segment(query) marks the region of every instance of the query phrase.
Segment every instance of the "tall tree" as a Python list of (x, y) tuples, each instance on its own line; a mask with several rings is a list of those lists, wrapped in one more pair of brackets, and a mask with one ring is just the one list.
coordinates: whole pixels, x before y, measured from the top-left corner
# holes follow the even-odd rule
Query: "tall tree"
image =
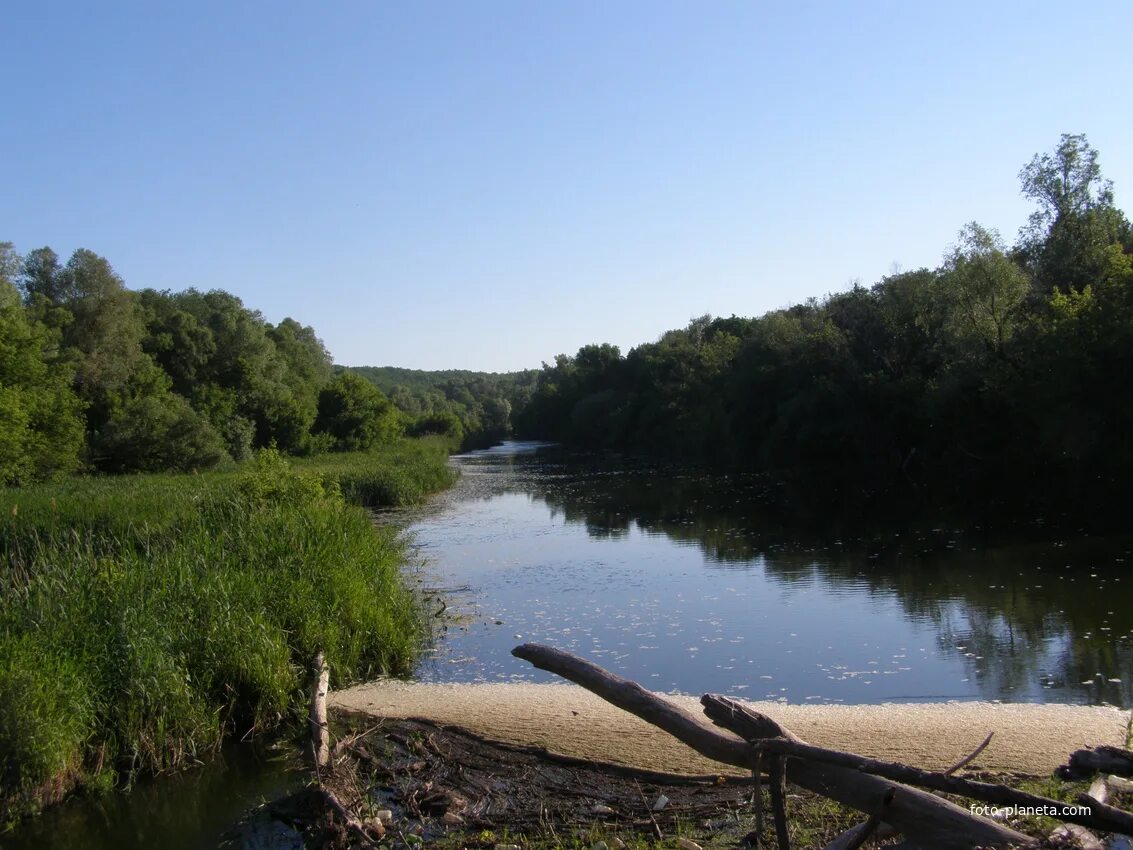
[(58, 345), (58, 332), (34, 320), (24, 309), (14, 282), (21, 262), (9, 243), (0, 243), (0, 485), (16, 484), (60, 476), (78, 468), (83, 441), (82, 404), (71, 389), (71, 372), (67, 364), (59, 361), (55, 355)]
[(23, 286), (33, 308), (64, 311), (66, 317), (62, 329), (62, 344), (74, 359), (76, 392), (89, 404), (88, 425), (95, 431), (128, 396), (132, 379), (140, 379), (147, 387), (155, 378), (152, 361), (142, 352), (143, 324), (132, 295), (106, 259), (86, 249), (75, 250), (66, 266), (59, 266), (56, 256), (49, 248), (31, 252), (24, 265)]
[(1090, 146), (1085, 135), (1064, 134), (1054, 152), (1035, 156), (1020, 172), (1023, 195), (1038, 204), (1022, 234), (1023, 249), (1042, 292), (1058, 289), (1080, 288), (1094, 281), (1106, 263), (1107, 250), (1111, 245), (1120, 244), (1127, 250), (1133, 249), (1133, 232), (1123, 213), (1115, 207), (1112, 181), (1103, 178), (1096, 150)]
[(972, 221), (960, 231), (959, 240), (946, 257), (939, 281), (950, 328), (959, 352), (966, 356), (980, 357), (987, 351), (1004, 358), (1010, 340), (1021, 318), (1020, 306), (1029, 288), (1029, 280), (1021, 268), (1007, 256), (1005, 248), (998, 234)]

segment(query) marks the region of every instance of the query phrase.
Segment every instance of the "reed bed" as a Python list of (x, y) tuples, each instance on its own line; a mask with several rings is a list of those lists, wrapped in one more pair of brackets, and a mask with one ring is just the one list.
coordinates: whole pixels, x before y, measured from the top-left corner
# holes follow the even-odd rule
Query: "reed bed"
[(363, 507), (409, 504), (452, 482), (443, 442), (407, 441), (374, 453), (326, 456), (291, 463), (270, 450), (240, 469), (197, 475), (155, 475), (74, 479), (57, 485), (0, 491), (0, 820), (9, 821), (82, 785), (109, 785), (128, 777), (180, 768), (218, 746), (226, 735), (262, 732), (298, 717), (305, 698), (306, 667), (318, 648), (325, 650), (336, 684), (409, 671), (425, 636), (426, 622), (400, 571), (407, 552), (397, 531), (374, 526)]

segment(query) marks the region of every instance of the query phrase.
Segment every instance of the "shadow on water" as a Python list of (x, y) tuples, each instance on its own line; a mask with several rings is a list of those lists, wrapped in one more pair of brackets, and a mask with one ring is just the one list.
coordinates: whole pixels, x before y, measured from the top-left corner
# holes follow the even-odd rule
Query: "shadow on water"
[(472, 587), (457, 598), (466, 620), (451, 628), (421, 675), (441, 681), (540, 679), (539, 674), (518, 668), (506, 654), (520, 635), (584, 653), (663, 690), (730, 691), (757, 698), (858, 702), (948, 698), (1133, 704), (1133, 576), (1133, 540), (1050, 534), (1040, 528), (1006, 534), (948, 524), (921, 527), (843, 526), (832, 520), (801, 524), (778, 509), (774, 485), (755, 475), (717, 475), (638, 459), (568, 453), (553, 447), (512, 444), (460, 457), (464, 478), (447, 502), (415, 519), (416, 538), (444, 584)]
[(0, 846), (6, 850), (27, 850), (47, 848), (79, 848), (86, 850), (208, 850), (222, 846), (268, 850), (303, 847), (296, 835), (277, 823), (253, 821), (236, 833), (230, 832), (243, 815), (266, 800), (276, 798), (301, 787), (307, 777), (295, 752), (246, 744), (227, 747), (220, 756), (197, 770), (138, 783), (131, 791), (75, 798), (53, 807), (10, 834), (0, 834)]

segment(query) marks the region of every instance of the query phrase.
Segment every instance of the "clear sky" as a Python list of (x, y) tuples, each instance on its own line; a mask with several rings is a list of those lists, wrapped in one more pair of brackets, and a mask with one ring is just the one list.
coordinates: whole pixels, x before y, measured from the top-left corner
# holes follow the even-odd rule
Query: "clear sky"
[(0, 147), (4, 186), (0, 236), (24, 252), (47, 243), (62, 255), (85, 246), (107, 257), (131, 287), (228, 289), (274, 322), (290, 315), (316, 328), (339, 364), (499, 370), (531, 367), (590, 342), (613, 342), (625, 350), (704, 313), (751, 315), (877, 279), (894, 269), (936, 265), (962, 225), (974, 218), (1014, 239), (1030, 208), (1019, 194), (1018, 171), (1036, 152), (1052, 150), (1063, 132), (1086, 132), (1123, 208), (1133, 211), (1133, 115), (1128, 108), (1133, 2), (959, 2), (520, 2), (73, 2), (9, 0), (4, 5)]

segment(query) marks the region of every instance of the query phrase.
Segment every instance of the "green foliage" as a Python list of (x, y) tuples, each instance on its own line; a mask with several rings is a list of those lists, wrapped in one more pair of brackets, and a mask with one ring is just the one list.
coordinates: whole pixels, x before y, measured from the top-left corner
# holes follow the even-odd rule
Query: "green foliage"
[(385, 367), (353, 367), (349, 370), (362, 376), (379, 388), (402, 413), (415, 423), (409, 427), (413, 434), (440, 433), (455, 436), (458, 432), (447, 423), (447, 416), (455, 417), (460, 426), (458, 443), (466, 448), (477, 448), (493, 444), (513, 435), (515, 415), (526, 406), (531, 396), (538, 373), (534, 370), (505, 374), (473, 372), (464, 370), (425, 371)]
[(771, 473), (798, 507), (826, 512), (961, 506), (970, 514), (1007, 511), (1023, 516), (1069, 513), (1111, 523), (1128, 500), (1133, 471), (1133, 395), (1126, 375), (1133, 374), (1133, 238), (1084, 136), (1064, 136), (1055, 153), (1036, 157), (1021, 173), (1024, 194), (1040, 205), (1018, 246), (1008, 249), (995, 233), (974, 223), (966, 226), (938, 269), (911, 271), (753, 319), (701, 317), (621, 356), (613, 346), (585, 346), (574, 356), (560, 355), (539, 374), (530, 402), (514, 416), (520, 435), (633, 452), (655, 452)]
[(82, 404), (70, 389), (71, 373), (67, 364), (59, 362), (53, 355), (56, 333), (29, 316), (21, 306), (18, 294), (9, 277), (18, 265), (18, 259), (8, 244), (0, 244), (0, 485), (55, 478), (78, 468), (83, 443)]
[(186, 400), (172, 393), (137, 396), (112, 412), (108, 422), (91, 439), (92, 460), (100, 469), (111, 472), (152, 472), (165, 470), (182, 471), (212, 468), (228, 457), (223, 441), (206, 418), (194, 410)]
[(948, 255), (940, 280), (944, 311), (950, 334), (958, 349), (956, 356), (961, 357), (973, 352), (978, 356), (986, 350), (1002, 357), (1018, 323), (1020, 306), (1029, 289), (1030, 282), (1023, 269), (1009, 259), (997, 234), (972, 222), (961, 231), (959, 244)]
[(328, 434), (334, 441), (333, 448), (339, 451), (362, 451), (394, 441), (403, 432), (403, 422), (397, 411), (380, 390), (364, 379), (350, 372), (342, 372), (320, 393), (315, 432)]
[(433, 435), (440, 436), (450, 439), (457, 447), (464, 441), (464, 429), (458, 416), (454, 413), (445, 411), (438, 413), (424, 415), (417, 419), (410, 427), (408, 431), (411, 436), (426, 436)]
[[(106, 772), (175, 768), (216, 745), (226, 733), (262, 729), (301, 714), (305, 700), (303, 673), (317, 649), (324, 648), (336, 685), (377, 674), (408, 671), (426, 626), (400, 574), (405, 544), (394, 530), (375, 528), (368, 515), (341, 495), (364, 491), (356, 482), (368, 474), (376, 481), (395, 468), (410, 485), (397, 498), (417, 498), (452, 481), (443, 445), (413, 443), (372, 455), (336, 455), (332, 464), (309, 459), (298, 469), (270, 450), (239, 472), (76, 479), (0, 492), (0, 819), (26, 809), (39, 797), (77, 778), (89, 781)], [(368, 501), (380, 504), (377, 489), (365, 491)]]
[(36, 249), (21, 259), (8, 243), (0, 243), (0, 426), (0, 485), (55, 477), (78, 468), (81, 459), (96, 470), (110, 472), (205, 469), (231, 458), (244, 461), (257, 449), (271, 445), (297, 455), (333, 448), (335, 438), (313, 431), (320, 395), (333, 378), (330, 356), (313, 330), (288, 317), (274, 327), (228, 292), (130, 292), (107, 260), (86, 249), (76, 250), (65, 265), (50, 248)]
[(1044, 293), (1054, 289), (1080, 288), (1096, 280), (1103, 270), (1110, 247), (1118, 244), (1127, 252), (1133, 249), (1133, 229), (1122, 212), (1115, 207), (1112, 182), (1102, 178), (1097, 151), (1090, 146), (1085, 136), (1064, 134), (1055, 152), (1036, 156), (1020, 173), (1024, 195), (1038, 204), (1022, 234), (1020, 255), (1026, 258), (1036, 279), (1037, 290)]
[(421, 439), (400, 441), (368, 454), (347, 454), (339, 453), (294, 461), (296, 469), (316, 471), (329, 486), (337, 487), (348, 502), (368, 507), (405, 506), (419, 503), (429, 494), (449, 487), (455, 479), (455, 473), (447, 464), (447, 457), (452, 444), (446, 437), (428, 437)]

